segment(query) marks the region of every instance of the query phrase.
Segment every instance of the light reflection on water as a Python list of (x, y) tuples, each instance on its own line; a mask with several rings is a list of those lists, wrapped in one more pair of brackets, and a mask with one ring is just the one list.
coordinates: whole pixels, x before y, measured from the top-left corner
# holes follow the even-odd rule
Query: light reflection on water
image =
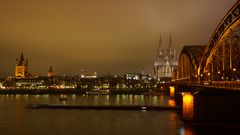
[[(20, 134), (28, 135), (49, 135), (56, 134), (61, 135), (70, 134), (82, 134), (91, 135), (100, 134), (108, 135), (112, 134), (117, 135), (130, 134), (147, 135), (145, 134), (157, 135), (161, 134), (166, 135), (192, 135), (199, 134), (218, 133), (217, 131), (219, 127), (212, 128), (212, 126), (193, 126), (190, 124), (183, 124), (178, 114), (173, 111), (148, 111), (144, 112), (140, 111), (136, 111), (92, 110), (50, 110), (46, 109), (40, 110), (36, 110), (26, 109), (25, 106), (29, 103), (41, 103), (60, 104), (83, 105), (147, 105), (170, 106), (175, 104), (174, 100), (166, 95), (151, 96), (141, 95), (77, 95), (74, 94), (70, 95), (65, 95), (68, 100), (59, 100), (59, 97), (63, 95), (0, 95), (0, 135), (22, 135)], [(224, 133), (223, 130), (225, 127), (219, 133)]]
[[(68, 134), (86, 134), (90, 135), (101, 134), (113, 134), (117, 135), (128, 134), (136, 134), (140, 135), (151, 134), (178, 134), (178, 123), (179, 119), (177, 114), (175, 112), (167, 111), (148, 111), (144, 112), (140, 111), (131, 111), (97, 110), (50, 110), (46, 109), (40, 110), (31, 110), (24, 107), (29, 103), (45, 103), (54, 104), (87, 105), (155, 105), (168, 106), (168, 95), (161, 96), (127, 95), (79, 95), (71, 94), (73, 95), (0, 95), (0, 127), (1, 135), (21, 134), (28, 135), (36, 134), (43, 135), (57, 134), (61, 135)], [(67, 100), (60, 100), (58, 99), (63, 96), (67, 98)]]
[[(65, 95), (61, 94), (63, 95), (12, 95), (9, 97), (13, 98), (18, 99), (22, 99), (28, 101), (28, 103), (33, 103), (52, 104), (60, 104), (79, 105), (144, 105), (163, 106), (175, 106), (174, 101), (175, 100), (171, 99), (166, 95), (155, 96), (137, 95), (77, 95), (75, 94)], [(59, 100), (60, 97), (66, 97), (67, 100)], [(6, 95), (1, 95), (0, 97), (7, 98), (10, 96)]]

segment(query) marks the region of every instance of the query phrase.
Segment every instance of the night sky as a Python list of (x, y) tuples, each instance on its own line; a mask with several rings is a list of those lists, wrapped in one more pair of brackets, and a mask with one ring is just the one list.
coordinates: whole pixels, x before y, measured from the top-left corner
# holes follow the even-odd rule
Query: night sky
[(16, 58), (23, 52), (25, 57), (29, 60), (29, 72), (36, 75), (46, 75), (50, 65), (52, 65), (56, 75), (61, 75), (66, 74), (71, 75), (80, 74), (82, 68), (86, 73), (97, 72), (101, 75), (110, 74), (120, 74), (134, 72), (139, 72), (144, 69), (146, 73), (151, 73), (153, 66), (153, 62), (156, 56), (160, 33), (162, 36), (163, 49), (167, 47), (170, 33), (172, 34), (173, 44), (177, 51), (178, 58), (181, 50), (184, 45), (202, 45), (207, 44), (214, 30), (225, 14), (235, 3), (238, 0), (0, 0), (0, 47), (0, 58), (1, 62), (0, 67), (0, 76), (14, 75), (15, 63)]

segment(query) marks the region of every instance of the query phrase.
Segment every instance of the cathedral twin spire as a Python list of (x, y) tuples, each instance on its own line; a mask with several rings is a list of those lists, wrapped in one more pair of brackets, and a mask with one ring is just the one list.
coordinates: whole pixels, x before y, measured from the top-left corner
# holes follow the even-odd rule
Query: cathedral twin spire
[(163, 79), (167, 80), (167, 79), (171, 78), (173, 70), (177, 67), (176, 54), (176, 52), (173, 46), (171, 34), (170, 35), (168, 47), (165, 54), (163, 51), (162, 47), (162, 43), (161, 34), (160, 37), (158, 49), (156, 60), (154, 62), (154, 70), (153, 74), (154, 78), (158, 80), (159, 81)]
[[(172, 38), (170, 33), (170, 35), (169, 42), (166, 54), (166, 56), (170, 58), (171, 59), (175, 59), (176, 52), (174, 48), (172, 42)], [(160, 59), (165, 57), (164, 54), (162, 47), (162, 42), (161, 35), (160, 33), (160, 37), (158, 51), (158, 56), (156, 57), (160, 58)]]
[(163, 58), (164, 53), (163, 55), (162, 42), (161, 35), (160, 33), (160, 37), (158, 51), (158, 56), (159, 58)]

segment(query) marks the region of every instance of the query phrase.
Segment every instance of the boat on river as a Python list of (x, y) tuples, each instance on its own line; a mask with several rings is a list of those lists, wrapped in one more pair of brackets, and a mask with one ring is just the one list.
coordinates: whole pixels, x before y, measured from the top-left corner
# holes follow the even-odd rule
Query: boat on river
[(62, 96), (62, 94), (59, 98), (59, 100), (66, 101), (67, 99), (67, 97), (66, 96)]
[(91, 95), (105, 95), (110, 94), (110, 91), (108, 90), (100, 90), (97, 89), (93, 90), (86, 92), (86, 94)]

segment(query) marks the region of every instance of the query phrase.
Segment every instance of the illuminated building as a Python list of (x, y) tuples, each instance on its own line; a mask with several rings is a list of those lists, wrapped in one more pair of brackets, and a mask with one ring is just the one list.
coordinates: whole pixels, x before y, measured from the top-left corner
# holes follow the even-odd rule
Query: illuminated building
[(130, 79), (136, 80), (140, 80), (140, 74), (131, 73), (129, 74), (124, 75), (127, 77), (124, 77), (128, 80), (132, 80)]
[(97, 77), (97, 72), (93, 72), (95, 73), (92, 75), (87, 75), (81, 74), (81, 78), (97, 78), (98, 76)]
[(176, 51), (173, 46), (172, 41), (171, 34), (170, 36), (168, 48), (165, 54), (162, 48), (162, 43), (161, 38), (160, 36), (159, 47), (157, 52), (157, 56), (155, 61), (154, 62), (154, 78), (160, 81), (161, 80), (168, 78), (171, 78), (172, 74), (172, 73), (176, 67), (177, 67), (178, 63), (176, 59)]
[(19, 61), (17, 58), (16, 60), (15, 75), (16, 78), (26, 78), (28, 76), (27, 69), (28, 64), (28, 60), (25, 60), (23, 54), (22, 52)]
[(5, 89), (4, 85), (3, 87), (3, 82), (0, 82), (0, 89)]
[(51, 65), (50, 68), (48, 72), (48, 77), (53, 77), (54, 75), (53, 69)]

